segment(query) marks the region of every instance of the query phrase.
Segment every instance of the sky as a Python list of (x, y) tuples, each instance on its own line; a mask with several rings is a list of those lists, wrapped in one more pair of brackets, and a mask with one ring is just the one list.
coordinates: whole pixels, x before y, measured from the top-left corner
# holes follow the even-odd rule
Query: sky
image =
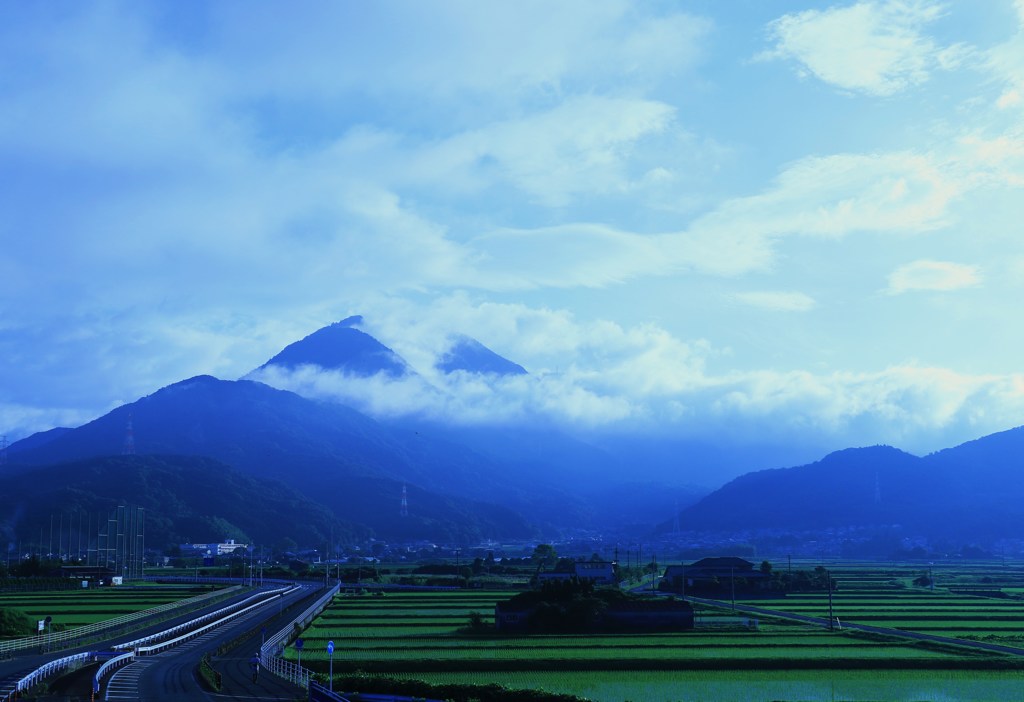
[[(54, 2), (0, 4), (0, 433), (13, 440), (52, 426), (74, 426), (194, 374), (239, 379), (292, 341), (352, 314), (421, 372), (415, 384), (303, 374), (273, 378), (277, 385), (346, 401), (379, 417), (419, 412), (461, 422), (512, 422), (529, 416), (583, 432), (642, 433), (754, 444), (765, 441), (832, 447), (886, 443), (920, 454), (1024, 423), (1023, 323), (1024, 273), (1024, 0), (827, 2), (752, 0), (630, 3), (612, 0), (488, 2)], [(530, 371), (518, 378), (445, 377), (430, 368), (455, 333), (470, 335)]]

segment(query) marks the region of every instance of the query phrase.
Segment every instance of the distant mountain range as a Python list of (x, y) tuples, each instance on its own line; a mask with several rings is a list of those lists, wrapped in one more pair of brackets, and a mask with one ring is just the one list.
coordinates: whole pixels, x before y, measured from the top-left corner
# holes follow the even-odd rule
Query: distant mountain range
[[(228, 381), (200, 375), (166, 387), (77, 428), (40, 433), (10, 446), (9, 455), (21, 469), (113, 455), (121, 452), (131, 423), (136, 454), (200, 456), (215, 459), (255, 479), (283, 482), (307, 497), (382, 537), (472, 541), (487, 538), (527, 538), (541, 533), (636, 521), (610, 505), (611, 485), (592, 476), (617, 460), (601, 450), (546, 428), (507, 429), (451, 426), (414, 419), (378, 421), (342, 404), (314, 400), (248, 380)], [(357, 328), (361, 319), (353, 316), (289, 345), (261, 367), (297, 368), (307, 366), (354, 375), (410, 376), (416, 373), (400, 356)], [(454, 336), (452, 345), (441, 361), (445, 371), (499, 375), (522, 374), (526, 371), (466, 336)], [(671, 507), (662, 490), (652, 497), (659, 511), (647, 510), (648, 524)], [(691, 490), (677, 491), (684, 504), (695, 498)], [(403, 516), (400, 503), (404, 491), (408, 506)]]
[(84, 459), (0, 475), (0, 530), (9, 541), (17, 534), (35, 536), (41, 533), (48, 536), (55, 527), (64, 536), (53, 543), (76, 544), (80, 532), (87, 545), (88, 534), (96, 534), (96, 522), (121, 504), (145, 508), (145, 533), (149, 543), (161, 548), (169, 544), (229, 539), (271, 545), (286, 536), (299, 543), (320, 546), (333, 537), (337, 543), (370, 536), (369, 529), (336, 517), (332, 511), (281, 483), (256, 479), (214, 459), (198, 456), (108, 456)]
[[(57, 434), (50, 441), (25, 449), (19, 442), (9, 447), (12, 460), (23, 466), (46, 465), (117, 454), (122, 447), (131, 420), (137, 455), (177, 455), (209, 457), (240, 470), (253, 479), (281, 482), (349, 519), (356, 520), (385, 537), (422, 529), (424, 538), (449, 536), (467, 539), (506, 536), (526, 537), (534, 529), (513, 510), (485, 501), (489, 486), (501, 485), (495, 478), (484, 479), (479, 471), (490, 467), (485, 459), (460, 446), (415, 434), (392, 430), (347, 407), (313, 401), (251, 381), (224, 381), (208, 376), (199, 376), (167, 387), (78, 428)], [(412, 507), (407, 518), (400, 518), (401, 493), (404, 483)]]
[(888, 446), (848, 449), (830, 454), (816, 463), (792, 468), (759, 471), (741, 476), (680, 512), (681, 529), (732, 530), (762, 528), (818, 530), (852, 526), (899, 525), (911, 533), (958, 539), (992, 539), (1017, 537), (1024, 529), (1024, 426), (985, 437), (920, 458)]
[[(223, 500), (256, 503), (248, 496), (263, 490), (293, 506), (292, 510), (266, 503), (263, 512), (276, 514), (274, 528), (297, 540), (321, 536), (326, 524), (343, 535), (470, 542), (483, 539), (551, 537), (584, 529), (626, 529), (637, 535), (672, 527), (677, 510), (681, 529), (728, 530), (759, 528), (815, 529), (874, 524), (898, 524), (929, 533), (1011, 534), (1024, 527), (1024, 462), (1024, 429), (1011, 430), (922, 458), (886, 446), (843, 450), (807, 466), (749, 472), (713, 492), (690, 485), (691, 476), (706, 467), (746, 461), (750, 468), (772, 463), (768, 451), (734, 450), (670, 437), (572, 436), (547, 423), (463, 425), (419, 417), (374, 418), (339, 403), (309, 398), (247, 379), (232, 381), (199, 375), (168, 386), (75, 429), (58, 428), (23, 439), (8, 448), (11, 463), (0, 483), (7, 515), (60, 513), (72, 497), (53, 488), (52, 477), (75, 467), (107, 471), (109, 490), (101, 480), (80, 489), (92, 495), (91, 504), (133, 498), (141, 504), (154, 484), (141, 479), (110, 479), (117, 471), (156, 470), (149, 457), (163, 470), (162, 495), (153, 505), (181, 504), (178, 517), (200, 526), (203, 509), (210, 509), (205, 535), (191, 534), (197, 540), (213, 541), (227, 536), (214, 532), (225, 524), (249, 534), (262, 534), (246, 512), (200, 501), (189, 490), (196, 465), (202, 465)], [(358, 315), (323, 328), (281, 350), (247, 377), (260, 379), (265, 369), (331, 371), (346, 377), (382, 376), (395, 380), (427, 377), (362, 329)], [(443, 373), (478, 374), (482, 379), (527, 375), (527, 370), (471, 338), (455, 334), (434, 367)], [(117, 459), (132, 425), (136, 458)], [(167, 538), (182, 536), (178, 525), (170, 525)], [(304, 532), (305, 515), (318, 515)], [(9, 519), (7, 530), (23, 528)]]

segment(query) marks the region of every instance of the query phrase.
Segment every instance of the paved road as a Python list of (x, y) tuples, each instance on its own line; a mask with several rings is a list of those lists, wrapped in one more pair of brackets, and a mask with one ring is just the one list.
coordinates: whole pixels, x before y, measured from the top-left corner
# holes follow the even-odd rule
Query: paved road
[[(109, 650), (113, 645), (167, 629), (228, 605), (252, 596), (255, 590), (244, 590), (239, 594), (219, 603), (155, 625), (145, 627), (129, 634), (120, 633), (115, 637), (77, 648), (54, 653), (23, 655), (0, 663), (0, 697), (4, 694), (7, 687), (19, 678), (31, 672), (48, 661), (82, 651), (96, 651)], [(90, 666), (89, 674), (81, 673), (72, 675), (55, 684), (61, 694), (88, 700), (90, 695), (92, 676), (95, 666)], [(277, 614), (288, 605), (279, 598), (266, 608), (258, 609), (253, 616), (265, 617)], [(187, 667), (187, 674), (191, 675), (202, 654), (219, 646), (219, 642), (198, 652)], [(227, 640), (238, 637), (243, 629), (233, 628), (239, 620), (235, 620), (224, 626), (230, 626), (233, 633), (227, 636)], [(316, 586), (307, 586), (289, 600), (308, 596)], [(149, 699), (170, 699), (160, 695)], [(197, 696), (179, 698), (182, 699), (202, 699)], [(217, 627), (216, 632), (226, 631), (225, 627)], [(252, 627), (251, 619), (244, 616), (241, 620), (247, 620)], [(270, 585), (262, 589), (268, 589), (282, 585)], [(294, 696), (281, 699), (294, 700)], [(141, 675), (141, 666), (137, 669)], [(238, 699), (254, 699), (250, 697)]]
[[(261, 642), (260, 628), (266, 625), (268, 635), (286, 625), (299, 607), (305, 607), (307, 599), (316, 592), (315, 586), (306, 586), (303, 590), (284, 597), (198, 637), (157, 655), (141, 658), (119, 670), (104, 685), (104, 699), (119, 702), (138, 700), (146, 702), (185, 702), (193, 700), (274, 700), (289, 702), (306, 698), (306, 691), (262, 671), (257, 682), (253, 683), (247, 661), (258, 649)], [(211, 662), (222, 677), (222, 690), (218, 693), (206, 690), (197, 677), (197, 666), (202, 656), (224, 644), (240, 637), (247, 632), (251, 633), (229, 652)]]
[[(1020, 656), (1024, 656), (1024, 648), (1020, 648), (970, 640), (875, 626), (844, 621), (840, 623), (843, 628), (915, 640), (947, 644), (994, 652)], [(828, 627), (829, 622), (827, 617), (816, 617), (786, 612), (749, 605), (737, 604), (735, 610), (747, 613), (764, 615)], [(728, 609), (732, 608), (732, 602), (687, 596), (684, 599), (697, 603), (701, 603)]]
[(113, 644), (159, 632), (185, 622), (253, 595), (252, 590), (243, 590), (225, 600), (201, 608), (159, 623), (146, 626), (128, 633), (123, 631), (110, 634), (108, 638), (92, 642), (86, 645), (47, 653), (26, 650), (11, 658), (0, 662), (0, 697), (4, 696), (9, 690), (12, 684), (49, 661), (80, 652), (108, 650)]

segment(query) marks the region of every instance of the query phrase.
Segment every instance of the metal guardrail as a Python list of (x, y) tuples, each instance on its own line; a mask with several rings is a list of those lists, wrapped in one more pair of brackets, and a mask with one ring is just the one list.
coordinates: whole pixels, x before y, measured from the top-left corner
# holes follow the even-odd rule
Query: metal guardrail
[(252, 601), (270, 595), (281, 593), (289, 588), (283, 587), (272, 590), (259, 592), (233, 604), (158, 633), (146, 636), (135, 640), (114, 645), (112, 650), (120, 650), (135, 649), (144, 644), (162, 639), (181, 631), (186, 631), (194, 627), (218, 617), (222, 616), (226, 613), (239, 608)]
[[(327, 607), (341, 588), (341, 582), (332, 587), (301, 614), (295, 618), (284, 628), (265, 642), (261, 649), (261, 659), (266, 670), (308, 690), (310, 700), (316, 702), (349, 702), (349, 698), (333, 691), (311, 678), (311, 671), (278, 656), (278, 650), (283, 649), (282, 642), (288, 642), (297, 624), (301, 628), (308, 626), (317, 615)], [(384, 694), (354, 693), (348, 695), (358, 695), (358, 699), (364, 702), (441, 702), (437, 700)]]
[(83, 652), (51, 661), (33, 671), (16, 682), (13, 690), (2, 698), (0, 698), (0, 702), (7, 702), (14, 699), (20, 693), (30, 689), (46, 678), (57, 673), (76, 669), (95, 656), (93, 652)]
[[(143, 655), (153, 655), (173, 646), (200, 635), (215, 627), (264, 605), (269, 601), (293, 592), (297, 586), (279, 588), (254, 595), (240, 602), (186, 623), (144, 638), (114, 646), (115, 650), (130, 648), (134, 650), (105, 662), (94, 675), (92, 688), (94, 695), (99, 692), (103, 677), (112, 670), (132, 661), (137, 657)], [(219, 616), (220, 618), (174, 638), (151, 646), (142, 647), (137, 644), (159, 639)], [(237, 608), (254, 599), (260, 600), (241, 609)], [(223, 617), (225, 612), (232, 612)]]
[(0, 642), (0, 658), (8, 657), (18, 650), (31, 649), (57, 650), (81, 643), (85, 638), (115, 629), (148, 618), (182, 609), (193, 609), (211, 599), (221, 598), (229, 595), (241, 587), (236, 585), (231, 587), (173, 602), (137, 612), (79, 627), (23, 638)]
[(331, 587), (300, 615), (292, 620), (283, 628), (265, 642), (261, 648), (261, 658), (265, 669), (271, 673), (309, 690), (311, 671), (295, 663), (285, 660), (278, 655), (278, 650), (283, 648), (289, 640), (297, 625), (301, 628), (305, 628), (314, 618), (328, 606), (342, 586), (338, 583)]
[(100, 666), (97, 672), (94, 674), (92, 687), (93, 695), (99, 692), (101, 681), (106, 674), (115, 669), (134, 661), (135, 656), (135, 652), (133, 651), (110, 659)]
[[(270, 596), (246, 607), (240, 609), (198, 628), (194, 629), (172, 639), (148, 646), (134, 648), (136, 655), (153, 655), (204, 633), (215, 627), (264, 605), (271, 599), (283, 596), (298, 588), (283, 588), (263, 594)], [(167, 634), (174, 630), (169, 630), (163, 634)]]
[(350, 702), (348, 699), (315, 681), (310, 681), (309, 688), (309, 698), (310, 702)]

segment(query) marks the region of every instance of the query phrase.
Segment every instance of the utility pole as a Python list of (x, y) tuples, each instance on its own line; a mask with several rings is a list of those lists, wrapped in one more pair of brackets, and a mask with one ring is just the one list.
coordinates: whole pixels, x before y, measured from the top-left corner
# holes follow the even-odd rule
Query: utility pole
[(135, 455), (136, 451), (134, 434), (132, 420), (132, 414), (130, 411), (128, 415), (122, 450), (122, 455), (131, 456)]
[(732, 603), (732, 608), (734, 612), (736, 608), (735, 595), (735, 585), (734, 568), (730, 568), (731, 595)]
[(832, 580), (830, 571), (826, 570), (828, 592), (829, 614), (829, 630), (834, 632), (834, 623), (835, 623), (833, 607), (832, 586)]

